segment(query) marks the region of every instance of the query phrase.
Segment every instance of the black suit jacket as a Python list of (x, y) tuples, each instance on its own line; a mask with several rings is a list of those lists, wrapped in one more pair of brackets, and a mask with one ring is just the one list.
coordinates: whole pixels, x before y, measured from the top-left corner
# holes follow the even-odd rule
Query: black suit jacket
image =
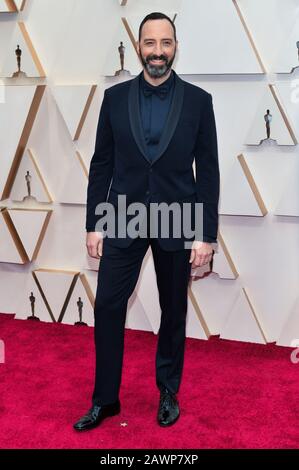
[[(216, 127), (211, 94), (202, 89), (183, 80), (175, 73), (175, 87), (171, 106), (155, 157), (152, 161), (148, 158), (139, 109), (139, 75), (133, 79), (113, 86), (105, 90), (99, 117), (94, 154), (91, 160), (87, 196), (86, 231), (96, 231), (95, 225), (101, 216), (94, 214), (97, 204), (107, 201), (117, 206), (117, 195), (126, 195), (127, 203), (140, 202), (147, 204), (149, 200), (159, 203), (190, 202), (194, 211), (196, 202), (203, 202), (203, 241), (217, 242), (219, 186), (220, 177), (219, 172)], [(166, 250), (182, 249), (186, 240), (193, 240), (195, 237), (186, 239), (183, 234), (180, 238), (173, 237), (165, 238), (159, 237), (159, 244)], [(109, 242), (120, 247), (127, 247), (133, 240), (127, 236), (123, 238), (109, 238)], [(196, 168), (195, 177), (192, 165), (195, 159)]]

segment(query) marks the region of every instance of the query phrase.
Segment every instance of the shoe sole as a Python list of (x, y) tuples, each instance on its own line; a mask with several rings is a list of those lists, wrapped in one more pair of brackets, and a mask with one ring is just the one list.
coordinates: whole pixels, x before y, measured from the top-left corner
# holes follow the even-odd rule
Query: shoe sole
[(159, 426), (163, 427), (167, 427), (171, 426), (176, 423), (180, 416), (180, 412), (179, 414), (172, 422), (165, 424), (162, 423), (158, 420), (157, 419)]
[(107, 412), (98, 423), (82, 428), (82, 429), (74, 427), (73, 425), (73, 427), (75, 431), (82, 432), (87, 431), (93, 429), (97, 427), (102, 423), (104, 419), (108, 417), (112, 417), (119, 414), (121, 410), (120, 407), (113, 411)]

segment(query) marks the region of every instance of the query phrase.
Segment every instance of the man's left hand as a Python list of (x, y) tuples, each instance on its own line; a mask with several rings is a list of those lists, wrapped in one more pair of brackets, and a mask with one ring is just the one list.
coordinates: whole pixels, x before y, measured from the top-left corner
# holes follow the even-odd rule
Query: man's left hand
[(199, 241), (194, 241), (192, 245), (190, 257), (189, 262), (192, 263), (192, 268), (195, 268), (200, 267), (208, 263), (212, 260), (213, 253), (214, 251), (211, 243)]

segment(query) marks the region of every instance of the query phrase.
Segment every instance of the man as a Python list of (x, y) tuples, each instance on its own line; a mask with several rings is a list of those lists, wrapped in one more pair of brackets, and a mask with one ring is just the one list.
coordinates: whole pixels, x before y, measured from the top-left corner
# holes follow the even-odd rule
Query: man
[[(98, 275), (98, 282), (95, 305), (96, 374), (91, 409), (73, 427), (79, 431), (90, 429), (100, 424), (104, 418), (118, 414), (120, 410), (119, 393), (123, 358), (124, 328), (128, 300), (135, 287), (145, 253), (150, 245), (153, 253), (161, 310), (161, 319), (156, 357), (156, 383), (160, 393), (157, 420), (159, 425), (168, 426), (176, 422), (180, 414), (179, 405), (176, 395), (180, 385), (183, 365), (188, 288), (191, 267), (201, 266), (211, 261), (213, 254), (212, 242), (217, 242), (218, 218), (219, 174), (216, 129), (211, 95), (200, 88), (181, 80), (171, 68), (175, 57), (177, 46), (175, 25), (165, 14), (155, 12), (146, 16), (140, 26), (137, 47), (144, 70), (134, 79), (113, 86), (105, 91), (99, 119), (95, 149), (90, 166), (86, 216), (87, 248), (90, 256), (101, 259)], [(201, 237), (173, 236), (174, 224), (170, 228), (170, 235), (163, 237), (159, 226), (157, 237), (145, 236), (104, 236), (99, 224), (96, 207), (107, 200), (119, 214), (124, 212), (118, 205), (120, 195), (127, 197), (129, 203), (143, 203), (147, 209), (154, 203), (185, 203), (191, 205), (194, 228), (195, 203), (203, 204), (203, 229)], [(128, 226), (132, 218), (126, 213), (125, 222)], [(192, 165), (195, 157), (196, 167), (196, 181)], [(191, 239), (191, 246), (186, 248), (186, 241)], [(118, 222), (117, 229), (121, 231), (124, 227)], [(148, 221), (148, 211), (144, 220)]]

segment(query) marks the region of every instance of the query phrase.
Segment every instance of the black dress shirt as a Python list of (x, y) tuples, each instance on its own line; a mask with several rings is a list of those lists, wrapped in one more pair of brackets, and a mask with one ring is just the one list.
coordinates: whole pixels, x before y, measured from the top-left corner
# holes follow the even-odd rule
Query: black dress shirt
[(158, 146), (159, 142), (169, 111), (173, 95), (175, 77), (174, 76), (173, 71), (171, 71), (170, 75), (166, 81), (157, 86), (151, 85), (144, 77), (144, 73), (141, 74), (140, 79), (140, 113), (146, 144), (150, 158), (153, 159)]

